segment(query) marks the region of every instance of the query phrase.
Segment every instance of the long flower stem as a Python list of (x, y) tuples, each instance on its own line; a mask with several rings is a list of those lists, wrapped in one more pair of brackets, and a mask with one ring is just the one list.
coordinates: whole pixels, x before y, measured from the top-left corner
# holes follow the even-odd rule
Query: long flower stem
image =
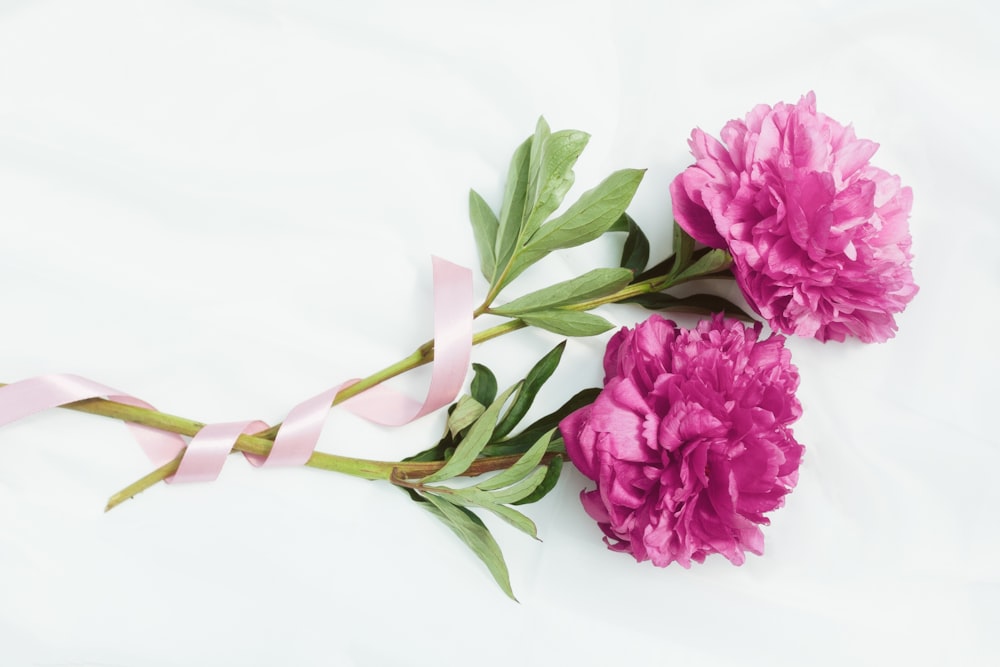
[[(425, 462), (419, 463), (375, 461), (335, 455), (314, 451), (305, 466), (342, 473), (366, 479), (390, 479), (394, 469), (406, 474), (423, 476), (435, 471), (444, 462)], [(194, 436), (205, 424), (141, 408), (136, 408), (104, 399), (91, 399), (63, 407), (147, 425), (188, 436)], [(433, 357), (433, 341), (428, 341), (406, 358), (340, 391), (331, 404), (336, 405), (370, 387), (431, 361)], [(109, 510), (159, 482), (164, 481), (176, 473), (186, 447), (174, 459), (154, 470), (115, 494), (109, 500), (105, 510)], [(281, 423), (254, 435), (240, 435), (234, 445), (232, 450), (267, 456), (270, 451)], [(520, 320), (512, 320), (473, 335), (473, 346), (528, 326)], [(476, 475), (499, 467), (483, 468), (473, 464), (467, 475)], [(499, 463), (507, 457), (496, 457), (488, 460)], [(513, 463), (516, 457), (507, 462)]]

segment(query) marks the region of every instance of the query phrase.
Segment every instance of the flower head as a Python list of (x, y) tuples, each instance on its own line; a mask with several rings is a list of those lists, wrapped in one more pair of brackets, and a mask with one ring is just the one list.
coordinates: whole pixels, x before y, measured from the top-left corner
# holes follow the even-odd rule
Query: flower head
[(670, 184), (675, 219), (694, 239), (711, 247), (728, 249), (734, 260), (733, 272), (749, 304), (778, 331), (840, 342), (852, 335), (866, 342), (880, 342), (892, 337), (897, 327), (892, 314), (901, 312), (917, 292), (910, 268), (910, 238), (907, 221), (913, 197), (910, 188), (901, 186), (899, 178), (869, 164), (878, 144), (855, 136), (853, 130), (816, 111), (815, 96), (811, 92), (796, 104), (758, 105), (742, 121), (732, 120), (721, 130), (722, 143), (696, 128), (689, 143), (696, 161)]
[(802, 413), (794, 394), (799, 378), (780, 334), (759, 341), (760, 324), (753, 328), (717, 316), (689, 331), (656, 314), (633, 329), (623, 328), (610, 341), (605, 354), (605, 386), (594, 403), (569, 415), (559, 424), (570, 459), (583, 474), (596, 482), (596, 489), (580, 494), (585, 509), (600, 525), (612, 550), (629, 552), (639, 561), (649, 560), (663, 567), (675, 561), (686, 567), (712, 553), (720, 553), (736, 565), (744, 562), (744, 549), (760, 555), (764, 549), (760, 524), (769, 524), (764, 514), (778, 508), (795, 483), (803, 448), (794, 439), (789, 425)]

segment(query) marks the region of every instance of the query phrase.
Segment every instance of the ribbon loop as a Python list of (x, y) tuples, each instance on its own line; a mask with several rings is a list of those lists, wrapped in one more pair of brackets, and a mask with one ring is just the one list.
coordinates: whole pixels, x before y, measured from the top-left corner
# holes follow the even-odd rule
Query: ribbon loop
[(214, 481), (218, 476), (237, 438), (243, 434), (251, 434), (269, 428), (266, 423), (259, 421), (245, 421), (241, 422), (217, 423), (205, 425), (192, 439), (171, 482), (203, 482)]

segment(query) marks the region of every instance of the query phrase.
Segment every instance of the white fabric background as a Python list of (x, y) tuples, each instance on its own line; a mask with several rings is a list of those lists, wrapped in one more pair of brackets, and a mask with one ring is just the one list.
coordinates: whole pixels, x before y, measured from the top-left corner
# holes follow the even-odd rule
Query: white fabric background
[[(669, 252), (669, 181), (690, 161), (685, 140), (695, 125), (713, 133), (760, 102), (792, 101), (815, 89), (822, 110), (882, 144), (875, 161), (913, 187), (914, 270), (922, 291), (899, 320), (899, 336), (885, 345), (789, 343), (802, 375), (804, 414), (795, 431), (808, 450), (799, 485), (766, 531), (767, 553), (736, 569), (718, 556), (699, 567), (658, 569), (606, 550), (576, 498), (586, 481), (573, 470), (546, 501), (532, 507), (544, 544), (490, 522), (507, 556), (519, 605), (499, 594), (482, 565), (437, 521), (390, 487), (306, 469), (259, 471), (232, 457), (216, 484), (156, 487), (109, 514), (101, 512), (108, 496), (150, 469), (121, 424), (57, 409), (0, 430), (0, 663), (7, 665), (271, 665), (608, 664), (792, 665), (995, 664), (1000, 616), (996, 402), (999, 263), (996, 9), (985, 1), (919, 2), (539, 2), (123, 2), (0, 2), (0, 290), (0, 381), (68, 371), (123, 389), (172, 413), (206, 421), (281, 419), (292, 405), (344, 379), (370, 373), (406, 355), (430, 335), (430, 255), (472, 266), (477, 261), (465, 207), (470, 186), (497, 206), (509, 155), (543, 113), (554, 128), (584, 129), (594, 136), (577, 169), (577, 194), (619, 167), (649, 167), (631, 211), (650, 236), (656, 261)], [(390, 432), (335, 410), (320, 449), (376, 458), (405, 456), (431, 443), (442, 427), (439, 414)], [(573, 341), (534, 415), (599, 382), (603, 338)], [(508, 385), (560, 339), (546, 333), (520, 332), (474, 351)], [(510, 295), (614, 262), (618, 238), (549, 257), (514, 286)], [(632, 324), (647, 314), (628, 306), (602, 311), (618, 324)], [(417, 393), (428, 376), (420, 371), (396, 384)]]

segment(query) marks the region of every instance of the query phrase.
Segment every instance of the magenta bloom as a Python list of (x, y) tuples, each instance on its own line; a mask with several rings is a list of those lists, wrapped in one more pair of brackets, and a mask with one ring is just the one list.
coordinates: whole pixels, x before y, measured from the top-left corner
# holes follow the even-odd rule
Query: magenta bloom
[(780, 507), (795, 483), (803, 448), (794, 439), (789, 425), (802, 414), (794, 394), (799, 378), (781, 334), (758, 341), (761, 325), (751, 328), (718, 316), (692, 330), (679, 329), (674, 323), (655, 314), (632, 330), (623, 327), (609, 342), (604, 359), (605, 387), (594, 403), (567, 416), (559, 425), (570, 459), (583, 474), (597, 483), (597, 489), (580, 494), (585, 509), (600, 525), (612, 550), (629, 552), (639, 561), (650, 560), (659, 567), (675, 561), (686, 567), (712, 553), (720, 553), (736, 565), (744, 563), (744, 550), (761, 555), (764, 540), (759, 525), (769, 523), (764, 514)]
[(809, 93), (796, 104), (758, 105), (742, 121), (732, 120), (721, 130), (723, 144), (696, 128), (689, 143), (696, 162), (674, 180), (670, 188), (675, 219), (696, 240), (711, 247), (728, 249), (734, 260), (733, 272), (749, 304), (778, 331), (840, 342), (852, 335), (866, 342), (882, 342), (892, 337), (897, 327), (892, 314), (901, 312), (917, 292), (910, 268), (910, 238), (907, 221), (912, 201), (911, 189), (901, 186), (899, 178), (868, 164), (879, 144), (856, 137), (853, 130), (816, 111), (814, 93)]

